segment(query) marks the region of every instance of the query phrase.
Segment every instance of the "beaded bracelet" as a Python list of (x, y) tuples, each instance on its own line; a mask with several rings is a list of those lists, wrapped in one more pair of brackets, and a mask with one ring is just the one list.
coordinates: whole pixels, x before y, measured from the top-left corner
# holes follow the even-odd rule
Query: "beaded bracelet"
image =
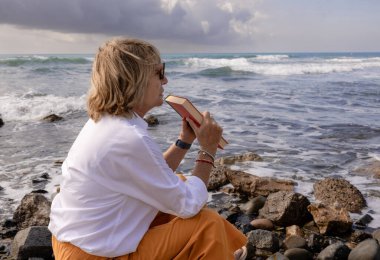
[(197, 158), (196, 162), (201, 162), (211, 164), (214, 169), (215, 167), (215, 166), (213, 162), (208, 160), (198, 159)]
[(213, 161), (211, 162), (215, 162), (215, 157), (210, 153), (204, 150), (200, 149), (198, 152), (198, 154), (206, 155)]

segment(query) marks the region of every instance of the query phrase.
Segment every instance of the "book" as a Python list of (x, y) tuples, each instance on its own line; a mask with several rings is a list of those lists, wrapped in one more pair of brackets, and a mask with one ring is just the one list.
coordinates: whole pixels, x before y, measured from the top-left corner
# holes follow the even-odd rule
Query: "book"
[[(197, 126), (199, 127), (203, 119), (203, 116), (199, 111), (192, 103), (191, 101), (184, 97), (176, 96), (172, 95), (168, 95), (165, 99), (166, 102), (183, 118), (187, 118), (187, 117), (194, 121)], [(219, 140), (218, 148), (223, 149), (228, 143), (224, 137), (222, 136), (220, 142)]]

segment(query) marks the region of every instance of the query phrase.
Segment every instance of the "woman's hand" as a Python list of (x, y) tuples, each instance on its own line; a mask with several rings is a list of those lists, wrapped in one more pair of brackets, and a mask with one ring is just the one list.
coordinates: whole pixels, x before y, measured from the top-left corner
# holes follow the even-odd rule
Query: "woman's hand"
[(217, 147), (222, 135), (223, 129), (217, 123), (210, 115), (210, 113), (206, 111), (202, 113), (203, 117), (203, 121), (202, 121), (200, 126), (198, 128), (196, 125), (191, 119), (187, 119), (190, 125), (194, 132), (199, 144), (201, 147), (201, 149), (205, 150), (211, 153), (215, 154), (216, 152)]
[(192, 128), (189, 124), (185, 118), (182, 121), (182, 125), (181, 132), (179, 136), (179, 139), (187, 143), (192, 144), (196, 136)]

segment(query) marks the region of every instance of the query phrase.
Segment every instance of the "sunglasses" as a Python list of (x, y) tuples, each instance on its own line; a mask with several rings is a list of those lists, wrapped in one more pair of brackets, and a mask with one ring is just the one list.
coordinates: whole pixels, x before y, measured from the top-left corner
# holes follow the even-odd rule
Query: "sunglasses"
[(159, 79), (162, 80), (165, 78), (165, 63), (162, 63), (162, 68), (159, 72)]

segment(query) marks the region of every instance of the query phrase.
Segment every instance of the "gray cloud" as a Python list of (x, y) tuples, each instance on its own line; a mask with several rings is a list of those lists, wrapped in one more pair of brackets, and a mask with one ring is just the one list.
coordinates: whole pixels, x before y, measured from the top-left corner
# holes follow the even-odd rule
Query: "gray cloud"
[(231, 44), (244, 39), (249, 40), (241, 31), (235, 30), (230, 21), (239, 21), (243, 24), (252, 20), (253, 14), (247, 10), (237, 10), (221, 8), (219, 0), (195, 1), (170, 1), (176, 4), (165, 10), (161, 1), (155, 0), (27, 0), (0, 0), (0, 24), (10, 24), (25, 28), (41, 29), (71, 33), (79, 33), (117, 35), (129, 35), (149, 39), (185, 41), (190, 41), (194, 43)]

